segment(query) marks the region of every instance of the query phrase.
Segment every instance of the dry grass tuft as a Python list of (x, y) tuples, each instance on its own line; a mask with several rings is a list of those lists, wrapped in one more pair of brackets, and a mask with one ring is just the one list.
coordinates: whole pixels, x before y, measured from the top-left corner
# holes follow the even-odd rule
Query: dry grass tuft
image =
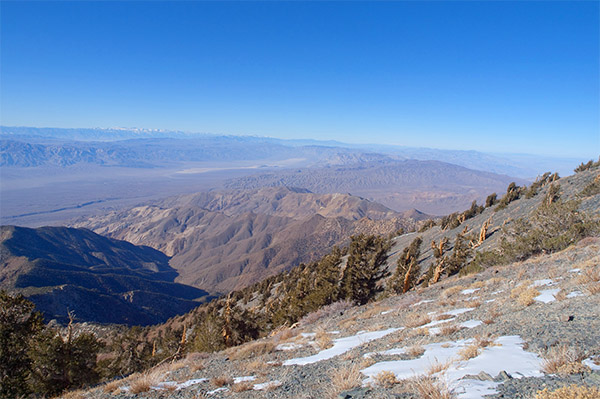
[(425, 350), (421, 345), (414, 345), (406, 349), (406, 354), (414, 358), (419, 357), (424, 354)]
[(122, 380), (115, 380), (105, 384), (102, 389), (106, 393), (114, 393), (118, 391), (120, 391), (120, 387), (122, 386), (123, 382)]
[(439, 301), (439, 306), (442, 307), (451, 306), (455, 306), (457, 302), (457, 300), (455, 299), (447, 299), (445, 300)]
[(489, 287), (494, 286), (504, 281), (506, 279), (502, 277), (492, 277), (486, 281), (486, 286)]
[(581, 284), (587, 284), (600, 282), (600, 267), (589, 266), (582, 270), (581, 273), (578, 278), (578, 282)]
[(446, 371), (452, 363), (452, 360), (449, 360), (443, 363), (440, 362), (436, 360), (433, 364), (430, 365), (427, 371), (427, 375), (431, 375)]
[(465, 306), (469, 308), (476, 308), (482, 305), (483, 302), (480, 300), (473, 300), (465, 302)]
[(600, 283), (589, 283), (585, 288), (591, 295), (595, 295), (599, 293), (600, 293)]
[(413, 313), (412, 313), (405, 317), (404, 323), (405, 327), (410, 328), (412, 328), (419, 327), (428, 323), (431, 322), (431, 318), (427, 315), (420, 315)]
[(259, 359), (255, 359), (250, 361), (244, 365), (244, 370), (251, 373), (261, 372), (264, 371), (272, 366), (274, 366), (274, 364), (268, 364), (263, 361), (264, 360)]
[(499, 346), (495, 342), (496, 337), (495, 337), (490, 334), (480, 334), (476, 336), (475, 337), (475, 344), (480, 348), (484, 348), (490, 346)]
[(329, 391), (332, 397), (335, 397), (338, 393), (352, 389), (358, 387), (362, 386), (362, 377), (360, 371), (360, 367), (357, 363), (337, 370), (333, 370), (330, 376), (332, 384)]
[(376, 384), (377, 385), (386, 388), (390, 388), (394, 385), (398, 383), (398, 381), (394, 373), (390, 371), (384, 371), (386, 370), (379, 372), (378, 374), (373, 377)]
[(331, 338), (331, 334), (321, 328), (316, 329), (315, 341), (321, 350), (327, 349), (333, 346), (333, 341)]
[(73, 391), (67, 392), (60, 396), (60, 398), (65, 399), (85, 399), (85, 394), (84, 396), (85, 391), (83, 390), (75, 390), (77, 391)]
[(372, 358), (370, 357), (363, 357), (358, 364), (359, 364), (359, 369), (363, 369), (369, 367), (377, 362)]
[(439, 335), (445, 336), (450, 335), (460, 330), (456, 325), (445, 325), (447, 326), (442, 326), (440, 329)]
[(161, 378), (159, 374), (154, 372), (145, 373), (141, 374), (136, 378), (132, 380), (129, 386), (130, 388), (129, 393), (136, 394), (140, 393), (147, 392), (154, 386), (159, 383)]
[(528, 288), (521, 292), (517, 298), (517, 301), (520, 305), (525, 306), (529, 306), (535, 302), (535, 298), (540, 295), (540, 293), (536, 288), (530, 287), (532, 288)]
[(556, 300), (559, 301), (563, 301), (567, 299), (567, 295), (565, 290), (563, 289), (560, 290), (560, 291), (553, 295)]
[(523, 291), (527, 290), (532, 283), (532, 281), (530, 280), (525, 280), (518, 286), (512, 289), (510, 294), (510, 298), (514, 299), (518, 298)]
[(583, 365), (582, 361), (584, 357), (580, 351), (574, 348), (563, 346), (551, 348), (544, 357), (542, 364), (542, 371), (549, 374), (578, 374), (589, 370), (588, 366)]
[(451, 319), (455, 316), (453, 316), (449, 314), (441, 314), (437, 316), (436, 315), (436, 320), (446, 320)]
[(517, 280), (522, 280), (525, 276), (527, 272), (527, 269), (525, 268), (521, 268), (518, 273), (517, 276)]
[(442, 296), (446, 298), (450, 298), (449, 297), (458, 293), (466, 289), (465, 287), (461, 285), (457, 285), (457, 286), (450, 287), (443, 291)]
[(271, 337), (277, 342), (282, 342), (287, 341), (295, 337), (300, 333), (297, 329), (292, 329), (286, 326), (282, 326), (277, 329), (270, 334)]
[(407, 334), (407, 338), (412, 338), (422, 336), (429, 336), (430, 334), (430, 332), (428, 328), (414, 328), (416, 329), (411, 329)]
[(453, 396), (447, 384), (435, 377), (431, 376), (421, 376), (405, 380), (402, 386), (402, 391), (413, 394), (417, 392), (419, 399), (452, 399)]
[(596, 387), (580, 386), (573, 384), (573, 385), (561, 387), (553, 391), (549, 391), (548, 388), (537, 392), (535, 399), (596, 399), (600, 397), (600, 389)]
[(243, 382), (236, 383), (231, 386), (231, 391), (236, 393), (253, 390), (254, 386), (253, 382), (247, 381), (241, 381)]
[(472, 344), (467, 346), (458, 351), (458, 356), (459, 354), (460, 359), (465, 360), (465, 361), (473, 358), (479, 355), (480, 351), (480, 347), (476, 344), (478, 343), (474, 343)]
[(273, 351), (276, 345), (270, 341), (260, 340), (262, 341), (254, 341), (240, 346), (231, 353), (230, 359), (235, 360), (240, 360), (247, 359), (269, 353)]
[(233, 384), (233, 380), (231, 377), (225, 376), (219, 376), (221, 377), (216, 377), (211, 379), (211, 383), (215, 386), (218, 387), (222, 387)]
[(482, 281), (475, 281), (469, 286), (469, 290), (470, 289), (482, 288), (486, 286), (486, 282)]
[(380, 315), (383, 311), (388, 311), (392, 308), (380, 305), (376, 305), (371, 308), (371, 309), (367, 310), (358, 316), (358, 319), (367, 319)]
[(338, 325), (342, 330), (346, 330), (356, 325), (357, 315), (350, 317), (347, 319), (340, 321)]

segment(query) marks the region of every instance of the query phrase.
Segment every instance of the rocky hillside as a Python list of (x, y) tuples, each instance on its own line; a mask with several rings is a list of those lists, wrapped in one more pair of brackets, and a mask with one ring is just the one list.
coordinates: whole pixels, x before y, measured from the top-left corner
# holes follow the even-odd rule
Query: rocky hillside
[[(346, 251), (334, 251), (314, 265), (308, 265), (268, 280), (145, 332), (149, 338), (179, 331), (180, 348), (187, 348), (185, 357), (167, 357), (168, 362), (142, 373), (76, 394), (80, 398), (139, 397), (193, 398), (200, 397), (229, 398), (509, 398), (597, 398), (600, 394), (600, 317), (600, 171), (597, 165), (562, 180), (550, 174), (526, 189), (512, 185), (501, 198), (490, 197), (486, 207), (472, 206), (468, 211), (441, 219), (435, 226), (394, 238), (393, 248), (381, 257), (385, 242), (362, 238), (353, 242)], [(393, 270), (381, 290), (371, 288), (380, 295), (362, 307), (348, 301), (356, 291), (346, 291), (348, 270), (358, 261), (364, 268), (379, 262)], [(196, 352), (217, 342), (238, 339), (251, 332), (252, 322), (258, 317), (260, 329), (271, 332), (258, 339), (211, 354)], [(449, 236), (448, 247), (418, 245), (413, 243), (442, 239)], [(394, 284), (412, 274), (407, 265), (420, 265), (407, 286)], [(309, 310), (315, 302), (329, 305)], [(483, 235), (480, 227), (482, 222), (488, 222)], [(432, 273), (441, 264), (437, 280)], [(284, 323), (287, 314), (296, 323)], [(458, 270), (450, 269), (463, 259)]]
[[(465, 208), (474, 200), (482, 201), (488, 193), (504, 189), (514, 178), (487, 172), (478, 171), (447, 163), (435, 161), (400, 160), (386, 159), (378, 162), (347, 164), (339, 166), (332, 166), (263, 173), (230, 180), (226, 183), (227, 187), (239, 189), (255, 189), (261, 187), (302, 187), (316, 193), (329, 193), (346, 192), (373, 200), (393, 209), (404, 211), (408, 209), (415, 208), (427, 213), (441, 215)], [(517, 183), (524, 184), (524, 179)]]
[(415, 222), (427, 217), (416, 210), (402, 215), (376, 203), (354, 196), (338, 194), (315, 194), (306, 190), (279, 187), (254, 190), (236, 190), (224, 192), (210, 192), (176, 197), (95, 218), (78, 221), (75, 226), (89, 228), (99, 234), (155, 248), (172, 257), (169, 264), (180, 273), (177, 281), (207, 290), (226, 292), (244, 287), (296, 265), (318, 259), (336, 245), (346, 244), (349, 236), (359, 233), (384, 234), (415, 226)]
[(76, 320), (92, 321), (101, 323), (152, 324), (163, 322), (170, 317), (187, 311), (212, 298), (206, 291), (173, 282), (178, 273), (169, 266), (167, 255), (148, 247), (136, 246), (127, 242), (103, 237), (88, 230), (59, 227), (46, 227), (35, 229), (3, 225), (0, 229), (0, 289), (22, 293), (31, 300), (47, 319), (66, 320), (70, 311), (74, 312)]

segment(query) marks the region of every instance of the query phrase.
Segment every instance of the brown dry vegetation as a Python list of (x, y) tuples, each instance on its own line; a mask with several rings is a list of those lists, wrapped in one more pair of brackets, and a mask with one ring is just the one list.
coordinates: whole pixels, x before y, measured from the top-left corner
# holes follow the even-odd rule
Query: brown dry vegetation
[(211, 379), (211, 382), (214, 386), (219, 387), (224, 387), (224, 386), (233, 384), (233, 380), (231, 377), (227, 376), (220, 376)]
[(231, 391), (233, 392), (240, 393), (238, 392), (248, 391), (253, 389), (254, 385), (251, 381), (241, 381), (243, 382), (236, 383), (231, 386)]
[(380, 372), (373, 377), (374, 380), (376, 385), (379, 386), (386, 388), (390, 388), (394, 385), (398, 383), (398, 381), (394, 373), (393, 372), (384, 370)]
[(545, 373), (554, 374), (575, 374), (583, 372), (590, 369), (581, 363), (584, 357), (582, 353), (577, 348), (568, 347), (564, 345), (552, 348), (545, 354), (542, 364), (542, 369)]
[(532, 287), (530, 287), (520, 292), (519, 296), (517, 297), (517, 301), (520, 305), (525, 306), (529, 306), (535, 302), (534, 298), (535, 298), (540, 295), (540, 293), (536, 288)]
[(362, 376), (360, 372), (360, 365), (355, 364), (336, 370), (332, 370), (330, 376), (332, 385), (329, 389), (331, 396), (335, 397), (338, 393), (344, 391), (361, 386), (362, 382)]
[(409, 379), (403, 381), (402, 388), (402, 392), (413, 393), (417, 393), (420, 399), (452, 399), (453, 396), (447, 384), (435, 377), (431, 376), (422, 376)]
[(478, 343), (473, 343), (459, 350), (458, 353), (460, 359), (464, 360), (468, 360), (473, 358), (479, 355), (480, 351), (480, 347), (476, 344)]
[(413, 328), (422, 326), (431, 322), (431, 318), (427, 315), (419, 315), (415, 313), (412, 313), (405, 317), (404, 324), (404, 326), (408, 328)]
[(270, 353), (274, 350), (275, 346), (273, 342), (265, 340), (261, 340), (259, 341), (253, 341), (233, 349), (230, 358), (233, 360), (241, 360), (250, 358), (265, 354)]
[(600, 389), (596, 387), (581, 386), (573, 384), (568, 386), (562, 387), (555, 390), (551, 391), (547, 388), (541, 391), (537, 392), (535, 399), (596, 399), (600, 397)]

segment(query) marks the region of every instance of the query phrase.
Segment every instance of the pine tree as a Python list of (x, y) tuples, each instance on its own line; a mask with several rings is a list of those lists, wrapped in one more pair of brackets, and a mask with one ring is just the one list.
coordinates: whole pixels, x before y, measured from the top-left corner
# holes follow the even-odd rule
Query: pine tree
[(101, 347), (100, 343), (93, 334), (83, 333), (73, 337), (72, 318), (65, 339), (51, 329), (46, 329), (37, 337), (30, 348), (29, 353), (33, 362), (31, 375), (32, 385), (37, 392), (49, 395), (57, 395), (67, 389), (78, 388), (95, 383), (99, 380), (99, 375), (96, 370), (96, 357)]
[(31, 359), (28, 352), (29, 345), (42, 329), (43, 325), (41, 315), (34, 310), (34, 304), (26, 299), (22, 295), (12, 296), (4, 291), (0, 291), (0, 398), (12, 398), (27, 395), (30, 391), (28, 384), (28, 377), (31, 370)]
[(418, 263), (418, 258), (420, 254), (420, 247), (422, 243), (422, 239), (419, 237), (413, 240), (409, 246), (404, 249), (397, 262), (397, 266), (392, 279), (391, 289), (397, 293), (405, 293), (413, 287), (417, 280), (420, 270)]
[(379, 280), (389, 275), (385, 267), (385, 262), (388, 256), (387, 253), (391, 246), (389, 240), (372, 235), (361, 234), (361, 235), (351, 237), (351, 243), (349, 247), (349, 253), (347, 262), (343, 277), (343, 291), (345, 298), (361, 305), (366, 303), (382, 290), (378, 285)]

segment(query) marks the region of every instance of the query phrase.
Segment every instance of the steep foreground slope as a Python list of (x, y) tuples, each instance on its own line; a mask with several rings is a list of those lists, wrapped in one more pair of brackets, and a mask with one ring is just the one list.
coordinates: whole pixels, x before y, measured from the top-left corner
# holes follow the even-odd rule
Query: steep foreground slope
[[(592, 396), (572, 396), (579, 398), (594, 398), (593, 387), (600, 390), (600, 254), (600, 239), (588, 239), (557, 254), (540, 256), (525, 262), (491, 268), (476, 275), (449, 278), (442, 283), (361, 307), (349, 308), (347, 304), (339, 303), (307, 316), (294, 328), (282, 328), (267, 338), (214, 354), (191, 354), (181, 361), (161, 366), (141, 375), (137, 374), (70, 397), (91, 398), (135, 397), (154, 398), (413, 398), (483, 398), (534, 398), (539, 391), (551, 392), (566, 385), (571, 393), (577, 389), (573, 386), (587, 387)], [(554, 398), (540, 394), (539, 398)]]
[(180, 273), (177, 281), (207, 290), (225, 292), (244, 287), (303, 262), (316, 260), (329, 251), (332, 246), (344, 244), (351, 235), (359, 233), (385, 234), (414, 226), (416, 221), (427, 217), (417, 211), (401, 214), (376, 203), (354, 196), (339, 194), (315, 194), (306, 190), (279, 187), (246, 191), (210, 192), (176, 197), (95, 218), (79, 221), (74, 225), (91, 229), (96, 233), (142, 245), (150, 246), (172, 256), (169, 264)]
[[(79, 398), (139, 397), (194, 398), (201, 397), (230, 398), (453, 398), (598, 398), (600, 393), (600, 172), (597, 166), (562, 180), (552, 176), (525, 190), (512, 186), (498, 203), (440, 220), (437, 226), (395, 238), (396, 245), (405, 239), (399, 270), (415, 261), (420, 267), (405, 293), (395, 286), (396, 273), (385, 281), (386, 289), (375, 300), (362, 307), (343, 301), (334, 302), (324, 296), (345, 288), (342, 276), (357, 259), (364, 259), (364, 271), (372, 260), (384, 261), (377, 249), (377, 257), (362, 257), (351, 244), (346, 256), (336, 250), (318, 263), (302, 267), (249, 288), (146, 331), (145, 336), (150, 342), (175, 330), (180, 349), (174, 355), (188, 352), (186, 356), (162, 356), (162, 366), (90, 390), (71, 394)], [(468, 237), (478, 217), (489, 221), (489, 212), (502, 219), (499, 230), (460, 240), (434, 255), (412, 251), (415, 235), (425, 242), (440, 234)], [(214, 346), (216, 341), (241, 340), (255, 317), (269, 336), (210, 354), (196, 351)], [(456, 266), (466, 242), (473, 252), (462, 259), (457, 271), (446, 266)], [(309, 314), (310, 300), (330, 304)], [(400, 252), (391, 250), (387, 265), (393, 268)], [(430, 272), (441, 264), (440, 278), (434, 281)], [(292, 313), (289, 324), (281, 311)]]
[(162, 322), (170, 317), (190, 310), (203, 301), (211, 298), (206, 291), (173, 282), (178, 273), (168, 265), (168, 257), (153, 248), (136, 246), (127, 242), (103, 237), (88, 230), (59, 227), (46, 227), (35, 229), (12, 226), (0, 226), (0, 288), (13, 292), (21, 292), (36, 304), (37, 309), (43, 312), (47, 319), (66, 320), (69, 312), (74, 312), (76, 319), (103, 323), (150, 324)]

